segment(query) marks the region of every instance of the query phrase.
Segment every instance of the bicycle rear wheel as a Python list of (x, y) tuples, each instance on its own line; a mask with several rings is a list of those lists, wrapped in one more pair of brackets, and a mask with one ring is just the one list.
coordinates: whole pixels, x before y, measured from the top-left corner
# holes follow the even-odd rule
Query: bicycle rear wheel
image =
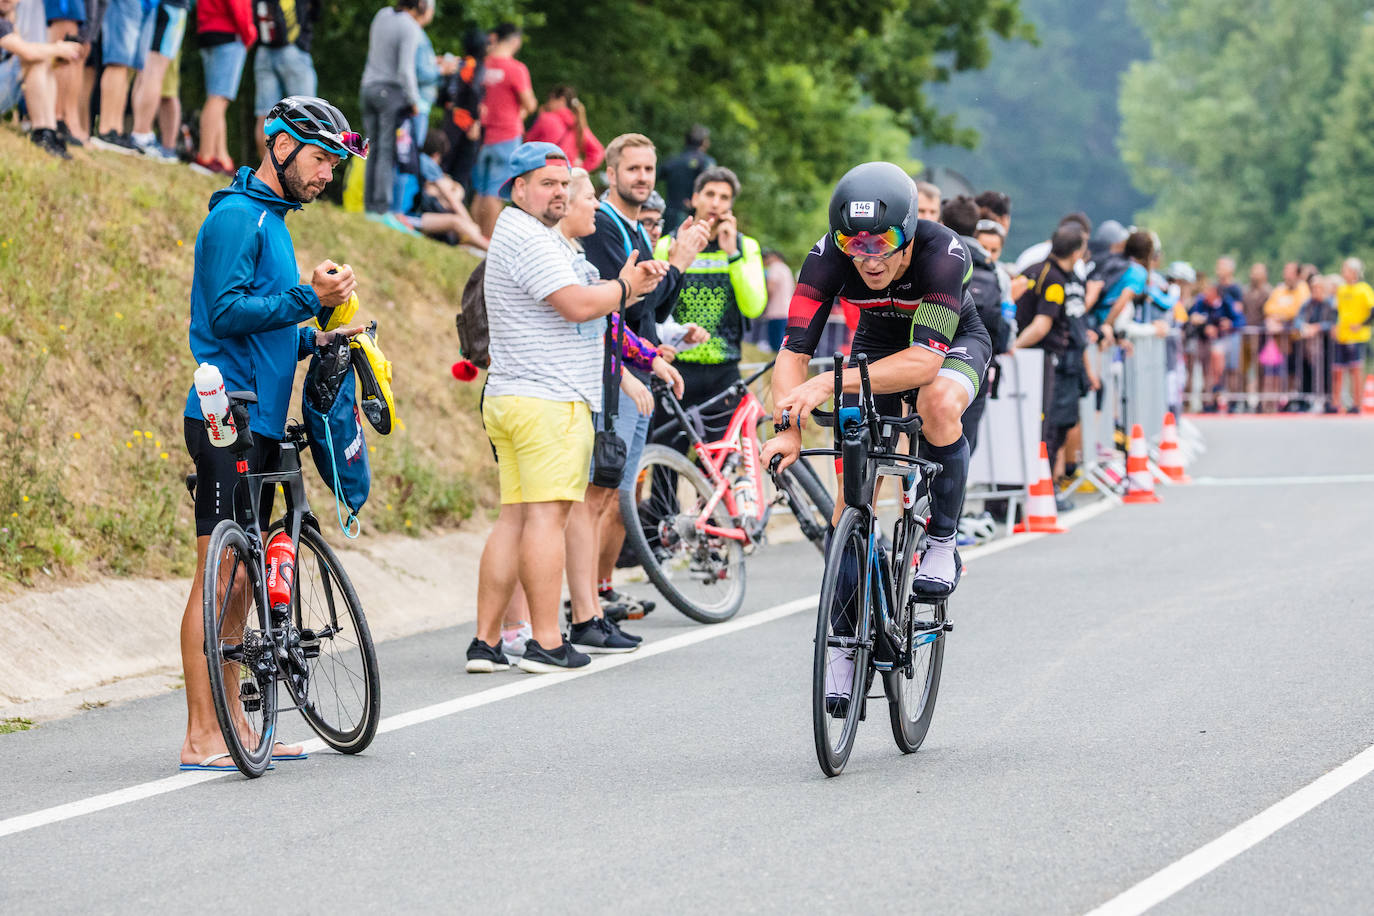
[(868, 536), (865, 514), (853, 506), (845, 508), (827, 553), (818, 610), (813, 665), (812, 705), (815, 746), (820, 767), (830, 777), (841, 773), (853, 748), (868, 683), (869, 648), (860, 643), (863, 619), (869, 614), (868, 592), (862, 572), (867, 561)]
[[(681, 453), (662, 445), (648, 445), (642, 454), (632, 489), (620, 491), (621, 511), (628, 539), (647, 575), (668, 601), (689, 617), (703, 623), (718, 623), (733, 617), (742, 605), (745, 588), (744, 547), (739, 541), (698, 532), (694, 524), (711, 498), (714, 490), (700, 470)], [(732, 526), (723, 504), (718, 504), (711, 517), (711, 524), (722, 527)]]
[(806, 459), (801, 458), (779, 475), (790, 509), (804, 535), (824, 554), (827, 535), (830, 531), (834, 508), (833, 498)]
[(206, 660), (216, 715), (231, 758), (240, 771), (250, 777), (260, 776), (270, 765), (277, 714), (277, 667), (268, 611), (258, 587), (263, 570), (253, 556), (243, 529), (233, 519), (221, 520), (211, 535), (202, 584)]
[(343, 753), (358, 754), (373, 741), (380, 718), (380, 680), (377, 656), (360, 601), (338, 558), (320, 533), (307, 525), (301, 531), (296, 560), (294, 623), (300, 641), (289, 650), (291, 676), (286, 681), (308, 725), (332, 748)]
[(936, 702), (942, 666), (947, 608), (946, 600), (942, 599), (932, 604), (909, 604), (910, 612), (904, 612), (903, 630), (905, 642), (912, 647), (910, 665), (883, 673), (884, 689), (889, 702), (889, 714), (895, 742), (903, 753), (912, 753), (920, 747), (928, 731)]

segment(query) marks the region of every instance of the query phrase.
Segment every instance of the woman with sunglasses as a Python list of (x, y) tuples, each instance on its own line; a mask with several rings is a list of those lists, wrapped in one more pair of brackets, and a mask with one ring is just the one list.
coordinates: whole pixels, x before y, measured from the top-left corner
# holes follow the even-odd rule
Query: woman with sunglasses
[[(955, 589), (961, 569), (954, 542), (966, 483), (970, 451), (960, 419), (981, 386), (992, 354), (989, 335), (965, 286), (971, 274), (971, 257), (957, 234), (936, 222), (917, 219), (917, 186), (898, 165), (872, 161), (851, 169), (838, 183), (829, 204), (830, 230), (807, 255), (790, 305), (787, 334), (772, 377), (776, 423), (787, 413), (792, 427), (769, 441), (762, 454), (766, 464), (777, 454), (785, 467), (797, 459), (801, 446), (800, 428), (812, 411), (831, 398), (834, 384), (828, 372), (807, 380), (808, 363), (818, 343), (834, 298), (859, 315), (851, 352), (869, 356), (871, 385), (880, 415), (902, 415), (902, 394), (917, 389), (916, 411), (921, 415), (928, 456), (945, 467), (932, 484), (932, 516), (929, 527), (929, 548), (922, 557), (915, 583), (926, 594), (947, 595)], [(845, 393), (859, 392), (859, 372), (852, 368), (844, 374)]]

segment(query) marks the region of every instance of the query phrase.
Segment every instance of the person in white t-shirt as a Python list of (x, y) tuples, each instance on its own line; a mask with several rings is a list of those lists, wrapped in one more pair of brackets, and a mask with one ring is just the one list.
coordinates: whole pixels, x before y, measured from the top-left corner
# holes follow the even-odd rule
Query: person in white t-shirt
[(501, 195), (514, 203), (498, 217), (487, 258), (484, 286), (491, 359), (482, 412), (484, 423), (497, 455), (502, 507), (482, 554), (478, 582), (477, 633), (467, 652), (467, 671), (485, 673), (510, 666), (500, 644), (501, 617), (519, 581), (528, 602), (532, 633), (518, 666), (536, 674), (588, 665), (590, 658), (572, 648), (558, 627), (558, 610), (565, 559), (564, 531), (572, 504), (582, 500), (587, 483), (594, 432), (590, 413), (600, 409), (604, 318), (619, 307), (623, 295), (634, 300), (655, 288), (667, 269), (661, 261), (638, 264), (632, 254), (617, 280), (584, 287), (573, 265), (574, 255), (554, 228), (567, 210), (570, 169), (565, 153), (554, 144), (537, 142), (515, 148)]

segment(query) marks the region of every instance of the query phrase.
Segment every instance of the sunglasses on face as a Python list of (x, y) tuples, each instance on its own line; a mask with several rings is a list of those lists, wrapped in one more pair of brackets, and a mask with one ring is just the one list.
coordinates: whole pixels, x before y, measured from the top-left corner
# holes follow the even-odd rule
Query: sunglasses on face
[(899, 227), (893, 227), (881, 233), (871, 233), (863, 231), (853, 235), (847, 235), (838, 231), (833, 234), (837, 245), (845, 254), (852, 258), (874, 258), (885, 259), (897, 254), (906, 244), (907, 240)]

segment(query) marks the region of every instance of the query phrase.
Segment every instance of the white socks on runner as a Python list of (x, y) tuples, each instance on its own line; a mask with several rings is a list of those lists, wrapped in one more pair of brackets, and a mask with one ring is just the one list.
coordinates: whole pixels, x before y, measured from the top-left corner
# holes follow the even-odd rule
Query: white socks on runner
[(959, 571), (956, 550), (955, 534), (944, 538), (929, 537), (915, 579), (915, 585), (918, 591), (937, 593), (946, 593), (954, 588)]

